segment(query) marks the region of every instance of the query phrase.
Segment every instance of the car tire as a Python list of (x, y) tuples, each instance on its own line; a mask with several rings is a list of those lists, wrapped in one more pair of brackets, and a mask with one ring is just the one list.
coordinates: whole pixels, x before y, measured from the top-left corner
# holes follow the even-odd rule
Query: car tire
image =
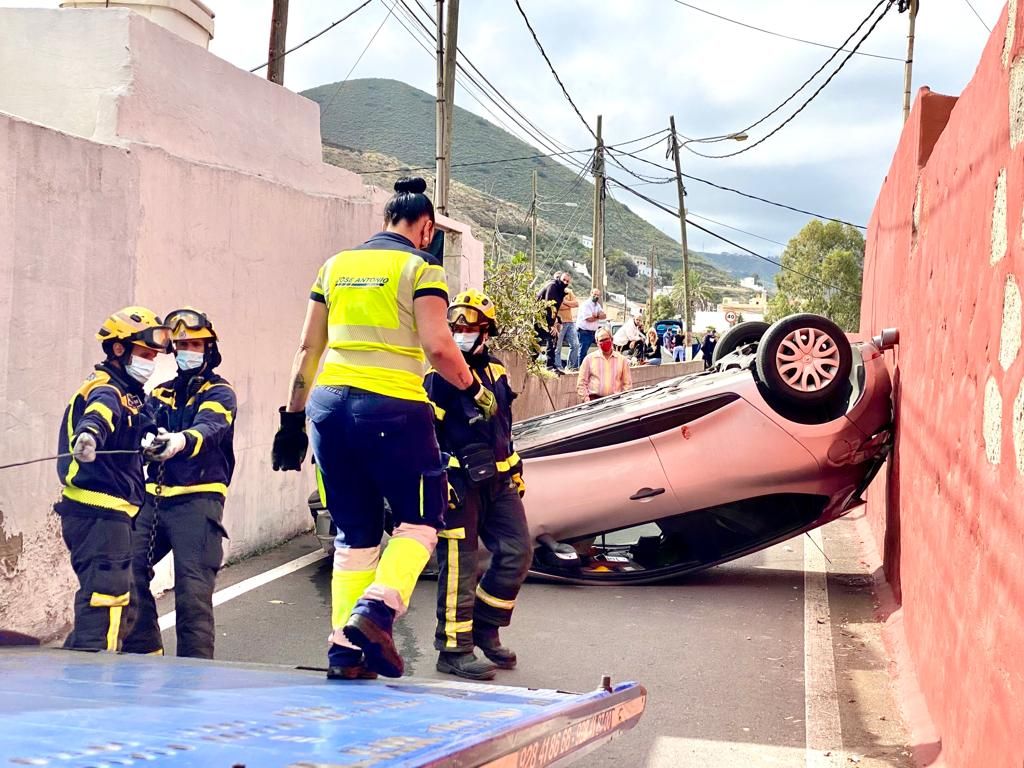
[(845, 397), (849, 390), (849, 378), (853, 362), (851, 346), (844, 332), (836, 324), (824, 317), (807, 313), (788, 316), (776, 322), (766, 331), (759, 344), (756, 362), (758, 376), (768, 390), (783, 401), (800, 405), (833, 404)]
[(712, 358), (712, 364), (717, 364), (719, 360), (744, 345), (760, 341), (771, 325), (762, 321), (748, 321), (739, 323), (725, 332), (715, 347)]

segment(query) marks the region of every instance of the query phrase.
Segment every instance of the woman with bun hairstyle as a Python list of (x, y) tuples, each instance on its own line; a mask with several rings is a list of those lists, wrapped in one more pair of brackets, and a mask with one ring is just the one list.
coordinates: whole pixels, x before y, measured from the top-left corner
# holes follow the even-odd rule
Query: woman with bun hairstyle
[[(413, 588), (435, 545), (448, 503), (448, 484), (434, 429), (434, 415), (422, 383), (426, 362), (469, 399), (487, 420), (497, 411), (493, 394), (474, 379), (447, 326), (448, 291), (442, 266), (425, 251), (434, 240), (435, 214), (423, 178), (400, 178), (384, 210), (384, 229), (359, 246), (335, 254), (322, 266), (312, 287), (300, 342), (293, 364), (287, 405), (280, 407), (280, 426), (273, 444), (274, 470), (300, 470), (307, 450), (306, 423), (309, 419), (321, 499), (337, 527), (332, 585), (332, 630), (328, 652), (329, 680), (402, 676), (404, 665), (392, 638), (393, 621), (406, 611)], [(396, 526), (386, 548), (382, 548), (385, 498)], [(319, 378), (316, 372), (325, 349), (327, 356)]]

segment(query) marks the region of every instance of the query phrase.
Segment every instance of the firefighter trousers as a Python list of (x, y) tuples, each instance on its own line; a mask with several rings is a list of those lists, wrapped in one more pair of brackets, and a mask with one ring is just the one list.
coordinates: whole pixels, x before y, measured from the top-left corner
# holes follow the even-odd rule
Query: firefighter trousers
[(84, 515), (61, 515), (62, 535), (70, 554), (71, 564), (80, 584), (74, 600), (74, 624), (72, 632), (65, 640), (64, 647), (73, 649), (119, 651), (130, 622), (128, 611), (132, 582), (130, 563), (132, 540), (131, 520), (125, 514), (122, 519)]
[[(169, 553), (173, 552), (177, 656), (213, 659), (215, 634), (212, 599), (216, 577), (223, 557), (223, 540), (228, 536), (222, 524), (223, 500), (208, 497), (191, 499), (186, 496), (161, 500), (159, 512), (155, 510), (152, 496), (147, 496), (146, 502), (136, 517), (132, 556), (135, 613), (133, 625), (123, 644), (124, 653), (163, 653), (156, 603), (150, 587), (153, 576), (153, 566)], [(152, 557), (148, 550), (152, 539)]]
[[(504, 627), (509, 625), (519, 591), (533, 557), (523, 504), (508, 475), (502, 475), (478, 485), (471, 485), (460, 470), (450, 470), (451, 482), (460, 500), (456, 509), (450, 509), (446, 517), (446, 528), (438, 533), (437, 557), (439, 569), (435, 649), (449, 652), (468, 652), (474, 648), (473, 631), (474, 623)], [(480, 578), (478, 542), (482, 540), (491, 557), (489, 567)]]

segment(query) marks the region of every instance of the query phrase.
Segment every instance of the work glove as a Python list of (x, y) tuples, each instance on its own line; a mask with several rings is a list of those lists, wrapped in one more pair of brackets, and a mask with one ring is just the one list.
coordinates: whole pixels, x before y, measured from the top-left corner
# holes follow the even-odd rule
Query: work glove
[(84, 463), (90, 463), (94, 462), (96, 458), (97, 444), (95, 437), (87, 432), (82, 432), (77, 435), (73, 441), (72, 454), (77, 461)]
[[(496, 398), (492, 391), (484, 387), (478, 382), (474, 380), (473, 384), (466, 391), (472, 398), (476, 409), (480, 412), (480, 416), (484, 421), (488, 421), (496, 415), (498, 410), (498, 406)], [(479, 419), (473, 419), (470, 423), (473, 423)]]
[(448, 508), (455, 511), (461, 504), (461, 500), (454, 486), (448, 481)]
[(144, 455), (151, 460), (161, 462), (169, 460), (185, 449), (187, 440), (184, 434), (180, 432), (169, 432), (161, 427), (149, 447), (145, 450)]
[(272, 455), (272, 466), (275, 471), (300, 470), (308, 448), (308, 440), (305, 430), (305, 412), (287, 412), (283, 405), (279, 408), (280, 418), (280, 426), (273, 440)]
[(516, 472), (511, 475), (511, 480), (517, 491), (521, 499), (525, 496), (526, 490), (526, 484), (521, 472)]

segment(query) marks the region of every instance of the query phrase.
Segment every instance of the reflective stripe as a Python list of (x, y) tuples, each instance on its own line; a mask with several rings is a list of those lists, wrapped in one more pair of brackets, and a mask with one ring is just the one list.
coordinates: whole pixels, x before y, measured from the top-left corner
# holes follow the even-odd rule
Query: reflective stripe
[(486, 592), (479, 584), (476, 589), (476, 596), (485, 603), (495, 608), (512, 611), (515, 606), (515, 600), (504, 600), (493, 596)]
[(456, 456), (452, 455), (449, 457), (448, 468), (457, 468), (461, 467), (459, 460)]
[(419, 509), (421, 520), (424, 516), (424, 476), (421, 474), (419, 484)]
[(119, 650), (118, 645), (120, 626), (123, 608), (119, 606), (109, 608), (109, 621), (108, 630), (106, 638), (106, 650), (110, 652), (116, 652)]
[(466, 539), (466, 534), (464, 526), (459, 528), (441, 530), (437, 533), (439, 538), (454, 539)]
[(101, 593), (93, 592), (90, 598), (90, 607), (120, 607), (127, 606), (129, 602), (130, 593), (125, 593), (121, 595), (109, 595)]
[(193, 429), (185, 430), (185, 434), (192, 434), (196, 441), (194, 449), (189, 458), (195, 458), (200, 452), (203, 442), (203, 435), (197, 430)]
[(431, 402), (434, 412), (436, 421), (443, 421), (446, 415), (446, 411), (435, 404), (436, 403)]
[[(228, 486), (223, 483), (207, 483), (185, 486), (162, 486), (159, 496), (164, 497), (172, 497), (196, 493), (209, 492), (217, 493), (226, 496)], [(157, 487), (155, 483), (147, 483), (146, 490), (150, 495), (158, 495), (156, 491)]]
[(174, 406), (174, 402), (173, 391), (171, 390), (161, 388), (157, 388), (150, 392), (151, 396), (164, 403), (169, 405)]
[(219, 403), (214, 401), (206, 401), (199, 407), (198, 411), (209, 410), (224, 416), (224, 417), (229, 425), (233, 422), (234, 417), (230, 410), (229, 410)]
[(319, 465), (314, 464), (315, 471), (315, 475), (319, 500), (321, 505), (327, 510), (326, 491), (321, 470)]
[(93, 412), (100, 414), (106, 422), (113, 433), (114, 429), (113, 412), (108, 406), (100, 402), (94, 402), (87, 407), (84, 412), (83, 415)]
[(488, 366), (490, 372), (493, 380), (495, 383), (503, 376), (507, 376), (507, 370), (503, 365), (491, 362)]
[[(446, 647), (455, 648), (458, 644), (457, 636), (459, 631), (459, 622), (457, 622), (457, 613), (459, 577), (459, 550), (458, 539), (451, 536), (448, 540), (448, 576), (446, 586), (445, 629), (446, 639)], [(471, 620), (469, 629), (473, 626)], [(465, 532), (463, 528), (463, 537)]]
[[(499, 472), (509, 472), (514, 467), (520, 463), (521, 459), (517, 453), (513, 452), (506, 460), (499, 460), (495, 462), (496, 467)], [(449, 458), (448, 468), (460, 468), (461, 464), (458, 458), (453, 455)]]
[(84, 489), (73, 486), (64, 486), (63, 495), (67, 499), (91, 506), (123, 512), (130, 517), (135, 517), (140, 508), (128, 501), (106, 493)]

